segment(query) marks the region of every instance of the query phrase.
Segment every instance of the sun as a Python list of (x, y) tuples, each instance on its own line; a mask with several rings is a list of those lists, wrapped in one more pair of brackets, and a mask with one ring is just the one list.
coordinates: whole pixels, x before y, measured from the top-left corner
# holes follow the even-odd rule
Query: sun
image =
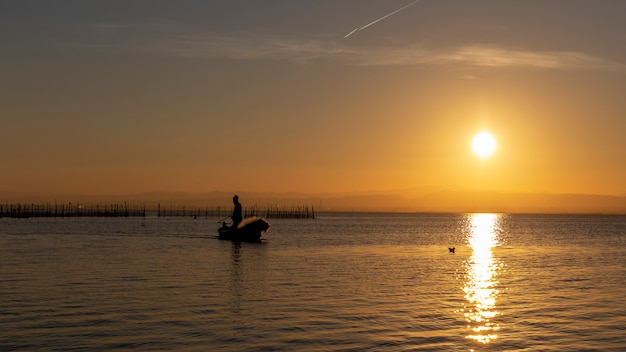
[(496, 148), (496, 141), (494, 137), (489, 132), (483, 131), (474, 136), (472, 143), (472, 148), (474, 152), (478, 157), (483, 158), (487, 158), (493, 154)]

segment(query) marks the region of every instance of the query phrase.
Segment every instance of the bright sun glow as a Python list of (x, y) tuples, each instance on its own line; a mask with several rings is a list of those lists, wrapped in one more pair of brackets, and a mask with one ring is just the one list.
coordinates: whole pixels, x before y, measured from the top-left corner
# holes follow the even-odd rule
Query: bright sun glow
[(486, 158), (492, 155), (496, 148), (496, 141), (494, 137), (488, 132), (480, 132), (473, 138), (472, 143), (472, 148), (475, 154), (481, 158)]

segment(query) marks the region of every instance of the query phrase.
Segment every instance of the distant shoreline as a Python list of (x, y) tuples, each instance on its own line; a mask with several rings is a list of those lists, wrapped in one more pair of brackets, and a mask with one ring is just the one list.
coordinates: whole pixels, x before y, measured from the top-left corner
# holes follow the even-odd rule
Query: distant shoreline
[(84, 206), (98, 209), (116, 207), (120, 209), (129, 208), (147, 210), (169, 209), (173, 211), (209, 210), (220, 211), (231, 208), (230, 199), (234, 193), (239, 195), (244, 207), (259, 209), (275, 208), (286, 209), (297, 207), (309, 207), (316, 212), (341, 213), (361, 212), (366, 213), (490, 213), (517, 214), (612, 214), (621, 215), (626, 214), (626, 196), (570, 194), (505, 193), (486, 190), (461, 190), (459, 191), (442, 191), (413, 195), (408, 191), (370, 192), (343, 194), (326, 194), (239, 192), (213, 192), (200, 194), (157, 192), (126, 195), (73, 195), (63, 196), (10, 193), (0, 193), (0, 206), (7, 208), (12, 204), (19, 204), (28, 208), (59, 207), (63, 204), (68, 208)]

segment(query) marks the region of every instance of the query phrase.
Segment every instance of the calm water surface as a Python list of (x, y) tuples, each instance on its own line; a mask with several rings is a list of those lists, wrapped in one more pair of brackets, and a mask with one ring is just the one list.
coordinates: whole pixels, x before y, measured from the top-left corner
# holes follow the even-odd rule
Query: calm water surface
[(240, 351), (604, 351), (626, 349), (626, 288), (626, 217), (470, 214), (450, 215), (393, 214), (323, 214), (314, 220), (272, 220), (266, 244), (234, 243), (215, 239), (218, 219), (145, 218), (123, 219), (0, 219), (0, 350), (143, 350)]

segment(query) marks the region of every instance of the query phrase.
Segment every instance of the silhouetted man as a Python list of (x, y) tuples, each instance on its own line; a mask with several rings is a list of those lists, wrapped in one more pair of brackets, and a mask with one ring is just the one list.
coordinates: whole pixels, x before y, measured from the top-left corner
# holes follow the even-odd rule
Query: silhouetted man
[(234, 228), (236, 229), (239, 223), (241, 223), (242, 219), (242, 207), (238, 200), (238, 196), (236, 194), (233, 198), (234, 207), (232, 215), (233, 227)]

